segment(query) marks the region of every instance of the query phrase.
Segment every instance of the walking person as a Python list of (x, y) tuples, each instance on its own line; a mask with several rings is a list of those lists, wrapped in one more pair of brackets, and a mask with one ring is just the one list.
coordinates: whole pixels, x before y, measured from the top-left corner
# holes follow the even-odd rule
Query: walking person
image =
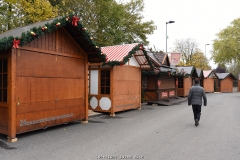
[(198, 126), (199, 124), (201, 114), (202, 98), (204, 101), (204, 106), (208, 105), (207, 104), (207, 100), (204, 89), (203, 90), (203, 86), (202, 88), (199, 83), (199, 79), (197, 78), (194, 79), (194, 84), (191, 88), (189, 92), (188, 99), (188, 104), (189, 106), (192, 105), (193, 115), (194, 113), (195, 126)]

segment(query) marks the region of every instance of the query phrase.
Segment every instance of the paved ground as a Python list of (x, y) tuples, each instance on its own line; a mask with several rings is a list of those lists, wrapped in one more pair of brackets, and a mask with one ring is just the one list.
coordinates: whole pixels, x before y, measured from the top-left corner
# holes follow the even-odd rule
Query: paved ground
[(141, 110), (133, 110), (117, 113), (115, 118), (107, 115), (100, 115), (90, 119), (88, 124), (83, 124), (76, 122), (50, 128), (18, 135), (18, 141), (15, 143), (7, 143), (5, 135), (0, 135), (0, 159), (9, 160), (26, 160), (30, 159), (39, 160), (63, 160), (67, 159), (80, 160), (113, 159), (128, 159), (165, 160), (232, 160), (238, 160), (240, 156), (240, 93), (215, 93), (207, 94), (208, 100), (208, 106), (202, 108), (202, 115), (199, 127), (195, 127), (191, 107), (185, 102), (170, 106), (161, 106), (153, 105), (151, 106), (143, 105)]

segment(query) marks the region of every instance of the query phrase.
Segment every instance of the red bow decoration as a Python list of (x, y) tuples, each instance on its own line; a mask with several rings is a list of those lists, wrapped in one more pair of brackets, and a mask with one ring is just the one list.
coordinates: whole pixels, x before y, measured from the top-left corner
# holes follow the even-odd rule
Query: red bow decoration
[(13, 46), (12, 47), (16, 49), (17, 48), (19, 48), (18, 44), (19, 45), (20, 44), (20, 40), (18, 40), (14, 39), (13, 42)]
[(121, 62), (120, 65), (123, 66), (124, 64), (124, 62)]
[(77, 26), (79, 24), (77, 24), (80, 18), (78, 18), (75, 16), (73, 16), (72, 19), (72, 24), (73, 26)]

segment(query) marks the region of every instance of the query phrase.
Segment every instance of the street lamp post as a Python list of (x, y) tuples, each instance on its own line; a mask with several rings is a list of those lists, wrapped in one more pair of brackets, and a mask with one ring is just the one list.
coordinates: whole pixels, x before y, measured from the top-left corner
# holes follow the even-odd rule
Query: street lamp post
[[(207, 61), (206, 52), (206, 46), (211, 44), (205, 44), (205, 57)], [(205, 63), (206, 63), (206, 62), (205, 61)]]
[(206, 56), (206, 46), (211, 44), (205, 44), (205, 58)]
[(167, 52), (167, 38), (168, 40), (167, 31), (167, 24), (175, 23), (175, 21), (170, 21), (166, 22), (166, 54)]

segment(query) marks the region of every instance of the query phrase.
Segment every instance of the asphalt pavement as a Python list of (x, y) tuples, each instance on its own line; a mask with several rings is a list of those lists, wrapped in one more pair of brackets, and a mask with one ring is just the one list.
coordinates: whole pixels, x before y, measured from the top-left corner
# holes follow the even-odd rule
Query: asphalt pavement
[(136, 109), (117, 113), (115, 117), (111, 117), (108, 115), (101, 115), (90, 118), (88, 124), (82, 124), (79, 122), (75, 122), (63, 125), (48, 128), (44, 130), (40, 130), (17, 135), (18, 141), (14, 143), (7, 143), (5, 135), (0, 135), (0, 159), (3, 160), (63, 160), (85, 160), (108, 159), (134, 159), (157, 160), (240, 160), (240, 91), (233, 93), (207, 93), (208, 102), (208, 106), (202, 108), (202, 114), (199, 127), (195, 127), (191, 106), (188, 106), (186, 101), (171, 106), (143, 105), (141, 110)]

